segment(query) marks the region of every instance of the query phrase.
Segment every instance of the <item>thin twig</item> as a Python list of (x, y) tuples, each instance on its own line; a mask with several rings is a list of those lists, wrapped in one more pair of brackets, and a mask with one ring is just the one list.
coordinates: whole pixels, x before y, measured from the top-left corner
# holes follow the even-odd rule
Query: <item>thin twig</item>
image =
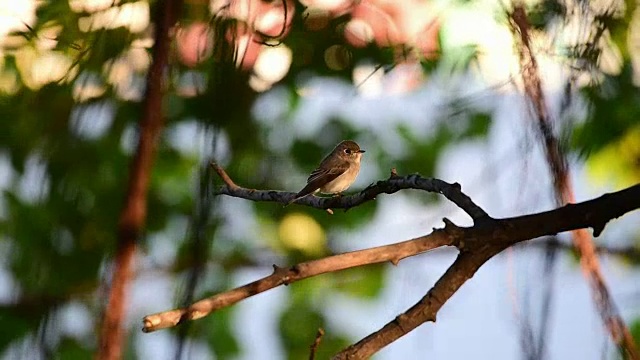
[(310, 347), (310, 353), (309, 360), (315, 360), (316, 354), (321, 341), (325, 333), (323, 329), (319, 327), (313, 343)]
[(211, 165), (218, 175), (223, 181), (228, 188), (232, 190), (239, 189), (240, 187), (234, 183), (232, 179), (231, 179), (223, 168), (216, 163), (211, 161)]

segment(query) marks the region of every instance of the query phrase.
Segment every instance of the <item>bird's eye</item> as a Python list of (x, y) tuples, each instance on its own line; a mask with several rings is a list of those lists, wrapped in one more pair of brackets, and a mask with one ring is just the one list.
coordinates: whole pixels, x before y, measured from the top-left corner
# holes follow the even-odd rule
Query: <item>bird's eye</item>
[(343, 151), (347, 154), (351, 154), (351, 150), (350, 149), (346, 149)]

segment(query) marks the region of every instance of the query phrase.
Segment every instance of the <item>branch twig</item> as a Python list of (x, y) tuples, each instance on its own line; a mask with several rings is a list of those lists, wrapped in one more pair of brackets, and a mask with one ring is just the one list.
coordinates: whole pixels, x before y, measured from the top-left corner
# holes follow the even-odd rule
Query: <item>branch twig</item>
[(325, 333), (323, 329), (319, 328), (313, 343), (310, 347), (310, 353), (309, 360), (315, 360), (316, 354), (321, 341)]
[[(348, 209), (373, 200), (381, 193), (391, 194), (404, 189), (414, 189), (441, 194), (463, 210), (475, 221), (481, 221), (490, 219), (487, 213), (477, 205), (466, 195), (461, 191), (461, 187), (458, 183), (451, 184), (439, 179), (424, 178), (417, 174), (399, 177), (393, 171), (389, 179), (378, 181), (357, 194), (347, 196), (324, 198), (311, 195), (297, 200), (294, 204), (305, 205), (320, 209), (340, 208)], [(235, 184), (222, 167), (212, 161), (211, 165), (225, 184), (215, 191), (215, 195), (226, 195), (254, 201), (277, 202), (286, 205), (295, 197), (296, 193), (272, 190), (259, 190), (244, 188)]]

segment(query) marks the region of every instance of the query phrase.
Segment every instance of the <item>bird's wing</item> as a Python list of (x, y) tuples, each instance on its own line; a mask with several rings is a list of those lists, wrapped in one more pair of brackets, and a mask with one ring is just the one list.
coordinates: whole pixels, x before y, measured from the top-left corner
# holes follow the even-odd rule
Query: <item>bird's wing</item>
[[(307, 184), (315, 183), (319, 182), (320, 185), (316, 187), (316, 189), (329, 182), (341, 175), (349, 169), (349, 162), (345, 161), (339, 161), (337, 165), (335, 160), (331, 158), (331, 154), (325, 157), (320, 164), (309, 176), (307, 180)], [(330, 162), (334, 162), (331, 165)]]
[(334, 180), (348, 170), (350, 164), (346, 163), (344, 165), (338, 166), (327, 170), (320, 167), (314, 170), (310, 175), (307, 180), (307, 185), (301, 190), (297, 193), (295, 197), (291, 202), (310, 194), (314, 192), (320, 188), (324, 185)]

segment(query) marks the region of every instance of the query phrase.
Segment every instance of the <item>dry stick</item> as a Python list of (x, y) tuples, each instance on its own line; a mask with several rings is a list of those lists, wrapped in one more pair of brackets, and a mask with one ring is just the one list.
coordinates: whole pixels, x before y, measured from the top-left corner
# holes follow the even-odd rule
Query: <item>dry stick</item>
[(319, 328), (316, 334), (316, 336), (313, 343), (310, 347), (310, 353), (309, 360), (315, 360), (315, 358), (318, 348), (323, 337), (325, 333), (323, 329)]
[(148, 185), (157, 144), (157, 139), (162, 129), (163, 121), (161, 109), (164, 85), (163, 81), (169, 53), (169, 32), (176, 20), (181, 6), (181, 0), (166, 0), (157, 4), (155, 40), (152, 57), (152, 63), (147, 75), (146, 88), (139, 133), (139, 140), (131, 167), (125, 203), (118, 223), (118, 241), (114, 264), (114, 269), (108, 302), (104, 314), (100, 336), (97, 359), (121, 359), (124, 346), (123, 328), (125, 308), (128, 300), (127, 288), (132, 279), (133, 263), (137, 240), (142, 230), (146, 217), (146, 206)]
[(146, 316), (143, 320), (144, 326), (143, 331), (148, 332), (174, 326), (186, 320), (193, 320), (201, 318), (216, 310), (232, 305), (242, 300), (281, 285), (287, 285), (300, 280), (322, 274), (370, 264), (389, 262), (396, 264), (404, 258), (447, 245), (454, 245), (455, 238), (448, 234), (446, 230), (436, 230), (432, 234), (392, 245), (382, 246), (364, 250), (345, 253), (303, 263), (286, 268), (281, 268), (274, 265), (274, 270), (272, 274), (254, 282), (220, 294), (199, 301), (186, 308), (178, 309)]
[[(547, 111), (536, 59), (531, 48), (529, 33), (529, 26), (525, 10), (522, 4), (517, 4), (510, 16), (513, 32), (520, 36), (521, 46), (518, 47), (525, 93), (533, 105), (538, 121), (538, 129), (544, 143), (546, 156), (554, 181), (554, 188), (558, 205), (576, 202), (571, 184), (567, 161), (553, 132), (551, 122)], [(592, 289), (594, 299), (598, 308), (603, 322), (609, 331), (612, 339), (621, 351), (622, 355), (634, 359), (640, 359), (639, 354), (632, 336), (628, 328), (619, 314), (617, 309), (610, 296), (606, 283), (602, 274), (592, 238), (585, 229), (571, 231), (574, 245), (580, 255), (580, 262), (584, 275), (588, 279)]]

